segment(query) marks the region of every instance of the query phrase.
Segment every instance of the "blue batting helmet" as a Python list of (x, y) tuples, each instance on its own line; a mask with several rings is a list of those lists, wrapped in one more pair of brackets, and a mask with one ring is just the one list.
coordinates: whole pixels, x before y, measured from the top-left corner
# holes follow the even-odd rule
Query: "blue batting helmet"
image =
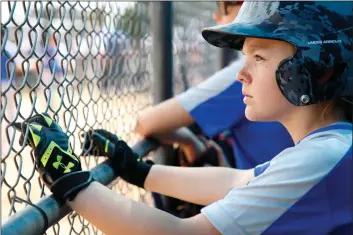
[[(301, 106), (315, 104), (343, 96), (352, 97), (352, 61), (353, 57), (352, 48), (352, 40), (353, 31), (352, 22), (353, 1), (341, 2), (337, 1), (327, 2), (306, 1), (286, 2), (271, 2), (266, 1), (262, 2), (244, 2), (236, 19), (230, 24), (207, 28), (201, 33), (207, 42), (218, 47), (226, 47), (241, 50), (246, 37), (252, 37), (282, 40), (290, 43), (296, 46), (296, 52), (294, 56), (286, 59), (280, 63), (276, 72), (277, 83), (282, 93), (292, 105)], [(333, 71), (331, 76), (326, 79), (322, 79), (328, 71)]]

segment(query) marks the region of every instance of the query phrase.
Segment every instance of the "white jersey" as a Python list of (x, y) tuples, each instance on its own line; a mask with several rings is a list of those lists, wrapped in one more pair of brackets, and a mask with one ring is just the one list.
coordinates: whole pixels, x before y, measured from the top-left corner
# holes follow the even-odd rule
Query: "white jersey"
[(256, 235), (261, 234), (296, 235), (311, 234), (320, 235), (332, 233), (343, 235), (353, 234), (353, 200), (352, 123), (335, 123), (310, 134), (293, 147), (284, 150), (270, 161), (255, 168), (255, 178), (249, 182), (247, 186), (232, 189), (224, 198), (202, 209), (202, 212), (209, 220), (222, 234), (236, 235), (249, 234)]

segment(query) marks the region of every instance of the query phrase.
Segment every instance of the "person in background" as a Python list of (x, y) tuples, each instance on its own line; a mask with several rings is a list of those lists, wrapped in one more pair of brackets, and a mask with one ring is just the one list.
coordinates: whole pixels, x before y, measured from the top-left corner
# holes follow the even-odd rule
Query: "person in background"
[[(191, 163), (195, 161), (207, 151), (207, 147), (216, 147), (219, 151), (219, 148), (214, 141), (209, 141), (205, 144), (186, 127), (195, 124), (210, 138), (214, 138), (219, 134), (226, 131), (230, 134), (233, 147), (233, 156), (229, 157), (223, 156), (219, 159), (226, 159), (219, 163), (223, 166), (232, 166), (238, 169), (249, 169), (254, 167), (269, 160), (284, 149), (295, 145), (288, 132), (280, 122), (254, 122), (247, 120), (244, 113), (245, 107), (243, 100), (244, 97), (241, 90), (242, 84), (235, 79), (237, 75), (244, 63), (244, 57), (239, 53), (236, 60), (229, 65), (198, 85), (182, 93), (155, 106), (146, 109), (140, 112), (138, 116), (135, 131), (143, 136), (153, 137), (166, 144), (171, 144), (178, 143), (185, 155), (187, 162)], [(236, 17), (244, 1), (217, 1), (217, 8), (212, 17), (218, 25), (223, 25), (232, 22)]]

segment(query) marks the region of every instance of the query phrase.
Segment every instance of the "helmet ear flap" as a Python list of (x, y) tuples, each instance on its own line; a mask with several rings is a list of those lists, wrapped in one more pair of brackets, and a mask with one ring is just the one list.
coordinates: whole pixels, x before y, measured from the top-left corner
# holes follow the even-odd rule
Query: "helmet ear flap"
[(305, 62), (302, 58), (298, 58), (295, 54), (293, 57), (290, 57), (282, 61), (279, 65), (276, 71), (276, 78), (277, 84), (281, 92), (288, 101), (292, 104), (296, 106), (303, 106), (313, 104), (315, 98), (312, 93), (311, 73), (303, 66)]
[(343, 76), (347, 71), (348, 66), (347, 63), (338, 63), (332, 67), (328, 68), (323, 65), (318, 64), (306, 57), (301, 57), (297, 54), (292, 57), (283, 60), (279, 65), (276, 71), (276, 80), (280, 90), (286, 99), (292, 104), (296, 106), (303, 106), (320, 103), (328, 100), (332, 100), (335, 96), (339, 96), (347, 86), (346, 82), (336, 78)]

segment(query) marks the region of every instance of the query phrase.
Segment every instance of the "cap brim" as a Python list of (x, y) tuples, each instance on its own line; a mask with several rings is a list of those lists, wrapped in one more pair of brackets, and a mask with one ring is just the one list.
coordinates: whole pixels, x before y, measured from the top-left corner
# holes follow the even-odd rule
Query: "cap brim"
[(202, 35), (205, 40), (212, 45), (222, 48), (224, 47), (239, 50), (241, 50), (243, 44), (245, 39), (246, 35), (242, 34), (236, 30), (234, 29), (236, 28), (234, 24), (229, 24), (227, 25), (223, 25), (205, 28), (202, 31)]
[(246, 37), (251, 37), (270, 39), (275, 39), (284, 40), (280, 36), (272, 32), (268, 32), (258, 27), (249, 24), (233, 23), (229, 23), (231, 24), (216, 26), (202, 29), (202, 35), (205, 40), (209, 43), (217, 47), (225, 47), (237, 50), (242, 50), (243, 45)]

